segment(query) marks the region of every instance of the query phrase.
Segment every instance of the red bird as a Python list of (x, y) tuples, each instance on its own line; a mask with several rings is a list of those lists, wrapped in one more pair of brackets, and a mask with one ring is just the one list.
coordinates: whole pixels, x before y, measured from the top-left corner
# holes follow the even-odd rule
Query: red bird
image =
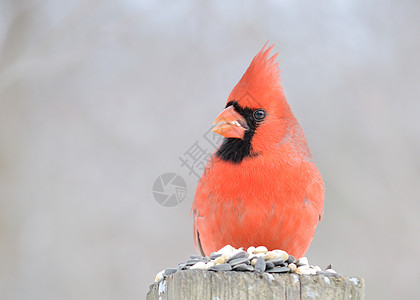
[(229, 95), (226, 107), (215, 120), (216, 127), (212, 130), (226, 138), (210, 159), (197, 187), (192, 209), (194, 220), (194, 238), (196, 247), (204, 256), (229, 244), (236, 248), (263, 245), (270, 250), (281, 249), (298, 258), (303, 256), (309, 247), (314, 235), (316, 227), (322, 216), (324, 197), (324, 185), (320, 174), (312, 159), (302, 127), (287, 102), (280, 83), (279, 66), (275, 59), (277, 55), (269, 56), (274, 45), (267, 49), (263, 48), (252, 61), (245, 73)]

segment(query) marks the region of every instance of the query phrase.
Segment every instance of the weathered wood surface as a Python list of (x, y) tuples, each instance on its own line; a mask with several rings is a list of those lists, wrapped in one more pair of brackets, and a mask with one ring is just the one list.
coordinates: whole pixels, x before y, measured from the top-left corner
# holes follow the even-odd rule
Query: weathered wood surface
[(364, 299), (364, 282), (362, 278), (354, 277), (311, 275), (283, 274), (269, 274), (265, 273), (261, 275), (253, 272), (215, 272), (200, 270), (185, 270), (176, 273), (159, 282), (152, 285), (150, 290), (147, 296), (147, 300), (151, 300), (180, 299), (184, 300), (195, 299), (228, 300), (257, 299), (301, 300), (328, 299), (350, 299), (355, 300)]

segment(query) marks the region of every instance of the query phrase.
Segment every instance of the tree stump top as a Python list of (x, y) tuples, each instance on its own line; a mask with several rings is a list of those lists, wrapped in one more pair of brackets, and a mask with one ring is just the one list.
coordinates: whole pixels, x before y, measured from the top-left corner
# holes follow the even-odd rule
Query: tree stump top
[(184, 299), (182, 300), (195, 299), (210, 299), (215, 300), (234, 299), (270, 299), (289, 300), (294, 299), (298, 300), (315, 299), (364, 299), (364, 280), (359, 277), (352, 277), (320, 275), (276, 274), (269, 274), (265, 273), (261, 274), (254, 272), (236, 272), (232, 271), (222, 272), (214, 272), (203, 270), (184, 270), (171, 275), (159, 282), (152, 285), (147, 296), (147, 300)]

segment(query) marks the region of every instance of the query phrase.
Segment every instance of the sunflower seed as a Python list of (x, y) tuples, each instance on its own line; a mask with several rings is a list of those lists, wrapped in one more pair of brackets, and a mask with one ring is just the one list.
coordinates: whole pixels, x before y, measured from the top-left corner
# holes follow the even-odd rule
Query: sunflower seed
[(274, 250), (268, 251), (265, 246), (261, 246), (257, 247), (251, 246), (245, 252), (242, 248), (236, 249), (229, 244), (218, 251), (211, 253), (209, 257), (204, 257), (200, 255), (190, 255), (189, 260), (179, 263), (177, 268), (168, 268), (160, 272), (156, 275), (155, 282), (158, 282), (175, 273), (182, 270), (194, 269), (216, 271), (231, 271), (229, 270), (244, 272), (251, 271), (255, 271), (261, 274), (264, 272), (269, 273), (289, 273), (311, 275), (340, 276), (329, 264), (324, 271), (319, 266), (313, 265), (309, 265), (308, 259), (304, 257), (297, 259), (283, 250)]
[(187, 261), (184, 263), (188, 266), (194, 265), (195, 264), (199, 262), (201, 262), (204, 260), (193, 259), (191, 259)]
[(181, 263), (179, 264), (178, 265), (177, 270), (179, 271), (180, 270), (184, 270), (182, 269), (186, 268), (187, 264), (186, 266), (186, 263)]
[(237, 271), (254, 271), (254, 268), (252, 266), (245, 264), (238, 264), (240, 265), (235, 265), (232, 269), (232, 270)]
[(225, 264), (216, 265), (212, 267), (211, 267), (207, 270), (214, 271), (228, 271), (232, 270), (232, 266), (229, 264), (225, 263)]
[(272, 263), (276, 266), (283, 265), (285, 262), (283, 259), (277, 258), (278, 259), (274, 259), (267, 261)]
[(249, 260), (246, 256), (246, 258), (240, 258), (232, 259), (229, 261), (227, 262), (233, 266), (240, 264), (246, 263), (249, 264)]
[(221, 253), (212, 252), (210, 255), (210, 259), (213, 260), (214, 260), (222, 255)]
[(260, 272), (264, 272), (266, 268), (266, 266), (265, 261), (263, 257), (258, 257), (255, 265), (255, 271)]
[(178, 270), (175, 268), (169, 268), (165, 269), (165, 270), (163, 274), (164, 276), (168, 276), (172, 274), (177, 272)]
[(329, 272), (323, 271), (317, 271), (316, 273), (317, 275), (330, 276), (340, 276), (336, 273)]
[(291, 270), (287, 267), (276, 267), (267, 271), (269, 273), (287, 273)]
[(243, 258), (248, 258), (248, 256), (247, 252), (243, 251), (239, 251), (241, 252), (238, 252), (231, 257), (228, 261), (229, 262), (236, 259)]
[(288, 264), (293, 263), (295, 262), (295, 258), (291, 255), (290, 254), (288, 260), (287, 258), (287, 263), (290, 263)]
[(265, 265), (266, 263), (266, 268), (264, 269), (268, 270), (274, 268), (274, 264), (272, 262), (268, 261), (266, 261)]

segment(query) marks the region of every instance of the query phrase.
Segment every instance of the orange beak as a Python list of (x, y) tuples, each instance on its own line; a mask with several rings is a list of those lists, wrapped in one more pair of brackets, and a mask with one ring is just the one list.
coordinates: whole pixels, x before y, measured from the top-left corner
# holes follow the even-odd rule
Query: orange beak
[(237, 112), (235, 110), (233, 106), (229, 106), (220, 113), (212, 125), (218, 124), (211, 130), (214, 132), (223, 136), (227, 138), (238, 138), (243, 139), (245, 132), (248, 127), (244, 118)]

